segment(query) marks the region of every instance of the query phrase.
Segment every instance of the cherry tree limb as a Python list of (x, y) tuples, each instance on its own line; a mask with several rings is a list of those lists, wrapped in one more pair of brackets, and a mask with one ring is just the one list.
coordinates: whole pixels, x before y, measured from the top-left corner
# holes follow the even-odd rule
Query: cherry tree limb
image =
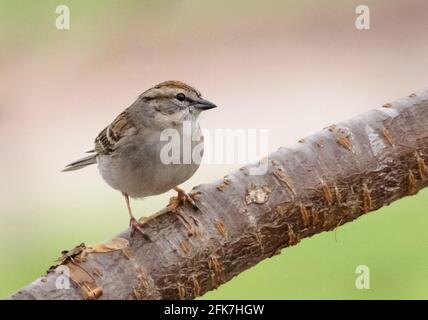
[[(189, 204), (180, 205), (175, 213), (166, 208), (148, 219), (144, 228), (149, 240), (136, 233), (131, 237), (128, 229), (104, 244), (90, 246), (81, 245), (63, 254), (58, 265), (51, 268), (48, 273), (13, 295), (8, 299), (192, 299), (216, 288), (257, 263), (278, 253), (284, 248), (296, 244), (303, 238), (338, 227), (405, 196), (414, 194), (428, 185), (428, 89), (393, 102), (344, 122), (330, 126), (300, 141), (290, 148), (281, 148), (257, 164), (244, 167), (220, 180), (195, 187), (197, 210)], [(259, 165), (267, 165), (267, 174), (251, 175), (252, 169)]]

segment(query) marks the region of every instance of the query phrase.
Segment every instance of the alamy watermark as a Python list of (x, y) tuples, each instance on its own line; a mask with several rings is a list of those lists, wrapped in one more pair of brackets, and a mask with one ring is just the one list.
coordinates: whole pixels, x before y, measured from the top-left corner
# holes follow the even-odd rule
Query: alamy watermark
[(70, 10), (68, 6), (66, 5), (58, 5), (55, 11), (57, 15), (55, 22), (55, 25), (58, 30), (69, 30), (70, 28)]
[(366, 290), (370, 289), (370, 271), (368, 266), (366, 265), (358, 265), (355, 270), (355, 272), (358, 276), (356, 278), (355, 283), (355, 287), (359, 290)]
[(249, 175), (265, 175), (268, 169), (268, 165), (266, 161), (258, 161), (256, 160), (268, 157), (268, 129), (216, 129), (212, 131), (205, 129), (192, 131), (192, 123), (189, 121), (183, 121), (182, 130), (169, 128), (162, 131), (159, 139), (165, 143), (160, 152), (160, 159), (163, 164), (228, 164), (242, 164), (255, 163), (249, 166)]
[(58, 275), (55, 281), (55, 285), (56, 289), (60, 289), (69, 290), (70, 288), (70, 268), (64, 265), (60, 265), (55, 269), (55, 273), (58, 274)]
[(359, 30), (369, 30), (370, 28), (370, 10), (368, 6), (364, 5), (358, 5), (355, 10), (355, 13), (358, 14), (358, 15), (355, 21), (355, 27)]

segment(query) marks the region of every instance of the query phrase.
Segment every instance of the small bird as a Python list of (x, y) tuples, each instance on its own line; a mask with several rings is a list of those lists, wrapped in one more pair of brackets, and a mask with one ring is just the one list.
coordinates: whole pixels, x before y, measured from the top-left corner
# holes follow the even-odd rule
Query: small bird
[[(101, 131), (95, 140), (95, 149), (88, 151), (90, 155), (67, 165), (63, 171), (74, 171), (96, 163), (103, 178), (111, 187), (120, 191), (125, 198), (132, 230), (137, 230), (143, 234), (141, 227), (143, 223), (136, 220), (130, 206), (129, 198), (140, 198), (160, 194), (173, 189), (178, 192), (177, 199), (181, 202), (188, 201), (194, 205), (193, 198), (177, 186), (189, 179), (200, 166), (200, 161), (184, 161), (184, 155), (180, 154), (179, 160), (171, 163), (165, 163), (162, 158), (162, 153), (171, 141), (167, 141), (163, 135), (168, 130), (174, 130), (180, 138), (178, 150), (182, 151), (183, 140), (191, 138), (192, 152), (197, 146), (201, 157), (203, 153), (203, 136), (197, 119), (202, 112), (216, 107), (212, 102), (203, 99), (199, 91), (180, 81), (165, 81), (142, 93), (135, 102), (116, 117), (113, 122)], [(193, 137), (199, 137), (199, 141), (194, 141)], [(186, 128), (185, 123), (189, 124)]]

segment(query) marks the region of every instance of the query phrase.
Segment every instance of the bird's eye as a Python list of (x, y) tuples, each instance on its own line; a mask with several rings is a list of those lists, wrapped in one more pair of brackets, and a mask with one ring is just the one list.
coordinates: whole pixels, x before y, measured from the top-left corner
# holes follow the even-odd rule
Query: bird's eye
[(179, 93), (176, 95), (176, 99), (182, 102), (183, 101), (184, 101), (186, 97), (183, 93)]

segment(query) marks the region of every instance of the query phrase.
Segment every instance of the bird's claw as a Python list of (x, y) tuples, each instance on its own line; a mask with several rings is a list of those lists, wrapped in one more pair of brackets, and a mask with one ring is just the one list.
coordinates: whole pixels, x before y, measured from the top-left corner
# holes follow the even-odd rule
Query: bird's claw
[(184, 190), (176, 188), (178, 189), (174, 189), (177, 191), (177, 196), (170, 198), (169, 204), (168, 207), (174, 212), (176, 212), (179, 206), (183, 205), (187, 202), (191, 204), (193, 208), (197, 208), (197, 206), (195, 200), (196, 200), (198, 195), (199, 195), (199, 192), (191, 193), (186, 193)]
[(140, 233), (145, 239), (150, 240), (150, 239), (146, 233), (142, 230), (143, 224), (144, 226), (144, 221), (137, 221), (133, 216), (130, 220), (129, 225), (131, 229), (131, 237), (133, 237), (136, 231)]

